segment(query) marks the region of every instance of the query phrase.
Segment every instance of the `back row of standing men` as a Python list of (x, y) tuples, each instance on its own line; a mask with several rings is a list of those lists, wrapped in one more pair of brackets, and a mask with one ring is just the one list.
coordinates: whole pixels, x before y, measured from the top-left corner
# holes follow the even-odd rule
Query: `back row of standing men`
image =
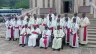
[(10, 17), (6, 22), (5, 24), (6, 26), (6, 40), (13, 40), (11, 39), (15, 40), (19, 39), (19, 44), (23, 46), (24, 47), (27, 43), (29, 47), (30, 46), (35, 47), (36, 45), (40, 45), (38, 46), (41, 47), (47, 48), (50, 44), (50, 43), (52, 44), (52, 48), (55, 50), (61, 50), (59, 49), (63, 48), (64, 39), (66, 40), (64, 41), (72, 47), (79, 47), (79, 43), (82, 44), (86, 44), (88, 43), (87, 36), (87, 27), (90, 23), (88, 18), (84, 15), (86, 14), (82, 14), (82, 18), (78, 17), (77, 13), (76, 12), (72, 18), (69, 18), (67, 14), (66, 13), (62, 19), (60, 15), (56, 16), (58, 15), (56, 13), (52, 14), (53, 13), (48, 14), (46, 18), (44, 15), (39, 16), (41, 17), (39, 19), (35, 13), (32, 18), (29, 14), (28, 12), (26, 15), (26, 16), (19, 18), (18, 18), (15, 16)]

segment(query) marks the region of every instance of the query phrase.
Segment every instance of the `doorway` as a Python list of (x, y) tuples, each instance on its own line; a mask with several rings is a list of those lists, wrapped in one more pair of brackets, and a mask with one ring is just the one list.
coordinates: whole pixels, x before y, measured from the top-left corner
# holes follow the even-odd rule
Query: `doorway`
[(64, 1), (63, 4), (64, 8), (63, 6), (63, 12), (65, 13), (69, 13), (70, 12), (69, 9), (70, 11), (69, 6), (69, 1)]

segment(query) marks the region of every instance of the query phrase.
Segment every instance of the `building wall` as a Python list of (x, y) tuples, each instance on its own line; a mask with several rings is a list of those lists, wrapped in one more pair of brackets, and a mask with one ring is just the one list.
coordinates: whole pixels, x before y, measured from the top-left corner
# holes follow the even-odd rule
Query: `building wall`
[[(30, 8), (40, 7), (40, 8), (53, 8), (53, 3), (54, 1), (53, 0), (45, 0), (45, 3), (44, 3), (44, 0), (37, 0), (37, 3), (36, 0), (30, 0), (29, 4), (30, 3)], [(62, 2), (63, 0), (55, 0), (55, 3), (54, 4), (55, 4), (56, 11), (59, 14), (61, 13), (62, 9), (61, 8), (62, 8)], [(78, 12), (78, 9), (80, 6), (83, 6), (83, 2), (84, 0), (74, 0), (74, 12)], [(89, 0), (85, 0), (86, 3), (85, 3), (86, 6), (89, 6)], [(48, 7), (48, 1), (51, 1), (49, 2), (50, 7)], [(38, 5), (36, 6), (36, 5)], [(43, 3), (44, 3), (44, 4)], [(45, 5), (44, 4), (45, 4)], [(43, 6), (44, 5), (44, 6)], [(45, 6), (45, 7), (44, 7)]]

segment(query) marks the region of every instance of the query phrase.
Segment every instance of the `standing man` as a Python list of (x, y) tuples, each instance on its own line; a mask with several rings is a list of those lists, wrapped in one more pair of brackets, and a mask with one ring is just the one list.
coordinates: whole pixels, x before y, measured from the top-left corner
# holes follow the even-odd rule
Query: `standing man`
[(35, 15), (34, 13), (33, 18), (31, 18), (31, 28), (34, 28), (34, 25), (39, 28), (40, 21), (36, 14)]
[(44, 47), (46, 50), (49, 45), (49, 41), (51, 37), (51, 32), (46, 25), (45, 30), (43, 30), (42, 37), (40, 40), (40, 44), (39, 47)]
[(40, 28), (41, 32), (43, 32), (43, 29), (44, 31), (46, 24), (47, 26), (47, 21), (44, 15), (41, 15), (39, 28)]
[(73, 19), (76, 18), (76, 22), (79, 26), (80, 24), (80, 19), (81, 21), (80, 16), (79, 18), (77, 13), (75, 13), (71, 20), (72, 23), (73, 21)]
[(53, 35), (54, 33), (54, 37), (52, 46), (53, 50), (58, 50), (59, 52), (62, 46), (62, 38), (64, 37), (64, 33), (62, 28), (61, 30), (59, 25), (55, 31), (54, 29)]
[(88, 41), (87, 38), (88, 40), (87, 33), (87, 27), (90, 23), (89, 19), (88, 19), (85, 14), (86, 13), (82, 14), (82, 16), (80, 24), (80, 44), (84, 44), (84, 45), (88, 43)]
[(79, 28), (79, 26), (76, 22), (76, 18), (73, 18), (73, 22), (72, 22), (71, 26), (70, 30), (71, 29), (70, 41), (69, 45), (72, 47), (79, 47), (79, 42), (77, 32)]
[(7, 18), (9, 19), (5, 22), (6, 28), (6, 38), (5, 36), (6, 40), (11, 40), (12, 39), (11, 34), (11, 26), (12, 28), (11, 18)]
[(30, 34), (32, 35), (29, 36), (28, 45), (29, 46), (35, 47), (36, 45), (36, 39), (40, 36), (41, 32), (39, 28), (35, 25), (34, 24), (34, 28), (31, 29), (31, 33)]
[(15, 20), (13, 24), (14, 24), (14, 29), (13, 27), (14, 31), (14, 39), (17, 39), (15, 40), (19, 39), (19, 23), (17, 17), (15, 17)]
[(63, 27), (65, 35), (66, 35), (65, 38), (66, 43), (68, 44), (70, 39), (70, 31), (71, 23), (69, 19), (69, 18), (66, 17), (64, 21), (64, 27)]

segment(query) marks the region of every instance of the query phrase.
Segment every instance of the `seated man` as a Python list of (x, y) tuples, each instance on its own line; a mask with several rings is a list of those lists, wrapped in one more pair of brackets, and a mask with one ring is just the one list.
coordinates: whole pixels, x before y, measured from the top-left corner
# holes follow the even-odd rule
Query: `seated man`
[(38, 46), (43, 47), (44, 47), (46, 50), (49, 45), (49, 40), (51, 36), (51, 32), (46, 25), (45, 29), (42, 34), (42, 38), (40, 40), (40, 45)]
[(28, 45), (28, 46), (32, 46), (35, 47), (36, 45), (36, 40), (39, 36), (41, 33), (40, 29), (36, 27), (38, 26), (34, 25), (34, 28), (31, 29), (31, 33), (30, 34), (32, 35), (29, 36)]
[(23, 48), (25, 45), (26, 43), (27, 45), (26, 40), (27, 42), (27, 36), (29, 36), (30, 32), (30, 30), (26, 24), (25, 27), (22, 29), (20, 38), (19, 42), (20, 46), (21, 44)]
[(54, 33), (54, 37), (52, 46), (53, 50), (57, 50), (60, 51), (60, 49), (62, 46), (62, 38), (64, 37), (64, 33), (62, 29), (61, 30), (59, 25), (55, 31), (54, 29), (53, 35)]
[(79, 28), (79, 26), (76, 22), (76, 18), (74, 18), (72, 23), (71, 26), (72, 24), (71, 29), (71, 33), (70, 40), (69, 44), (70, 43), (69, 45), (72, 47), (79, 47), (79, 42), (77, 32)]

